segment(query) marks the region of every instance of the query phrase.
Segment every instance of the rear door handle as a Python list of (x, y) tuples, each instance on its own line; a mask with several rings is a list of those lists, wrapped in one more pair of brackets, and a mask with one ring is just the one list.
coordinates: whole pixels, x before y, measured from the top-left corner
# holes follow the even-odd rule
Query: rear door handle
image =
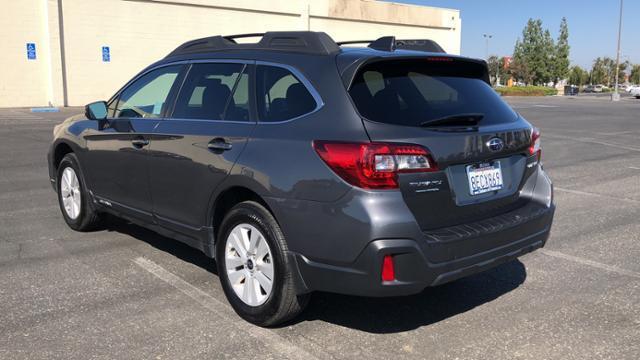
[(219, 138), (215, 138), (217, 139), (214, 139), (210, 142), (207, 144), (208, 149), (215, 151), (227, 151), (232, 149), (232, 144), (227, 142), (223, 139)]
[(132, 141), (132, 145), (137, 148), (141, 148), (149, 144), (149, 140), (141, 138), (137, 138), (139, 139), (133, 139)]

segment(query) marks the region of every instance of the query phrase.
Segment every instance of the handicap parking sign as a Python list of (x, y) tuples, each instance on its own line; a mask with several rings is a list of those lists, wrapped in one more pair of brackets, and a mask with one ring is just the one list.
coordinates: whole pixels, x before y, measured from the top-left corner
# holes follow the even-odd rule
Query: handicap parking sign
[(27, 55), (27, 59), (30, 60), (35, 60), (36, 58), (36, 44), (34, 43), (27, 43), (26, 45)]
[(107, 46), (103, 46), (102, 49), (102, 61), (105, 62), (110, 62), (110, 48)]

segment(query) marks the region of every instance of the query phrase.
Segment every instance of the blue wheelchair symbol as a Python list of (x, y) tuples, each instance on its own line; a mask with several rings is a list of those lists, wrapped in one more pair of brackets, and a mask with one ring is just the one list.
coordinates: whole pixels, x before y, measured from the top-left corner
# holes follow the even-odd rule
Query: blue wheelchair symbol
[(102, 61), (105, 62), (110, 62), (110, 48), (107, 46), (103, 46), (102, 49)]
[(35, 60), (36, 58), (36, 44), (34, 43), (28, 43), (26, 44), (27, 56), (28, 60)]

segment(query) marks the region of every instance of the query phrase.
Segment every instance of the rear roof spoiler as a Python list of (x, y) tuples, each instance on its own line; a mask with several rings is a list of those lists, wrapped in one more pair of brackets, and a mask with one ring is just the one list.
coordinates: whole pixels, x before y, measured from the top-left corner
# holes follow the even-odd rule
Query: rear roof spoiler
[(372, 40), (357, 40), (337, 42), (339, 46), (355, 44), (368, 44), (368, 47), (377, 50), (390, 52), (397, 50), (396, 49), (420, 51), (436, 53), (446, 53), (440, 45), (434, 41), (429, 39), (408, 39), (398, 40), (393, 36), (387, 36)]

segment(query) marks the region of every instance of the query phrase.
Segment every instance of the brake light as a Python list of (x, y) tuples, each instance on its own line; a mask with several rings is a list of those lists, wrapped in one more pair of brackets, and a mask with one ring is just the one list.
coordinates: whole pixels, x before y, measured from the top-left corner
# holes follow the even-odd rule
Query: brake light
[(438, 170), (435, 163), (427, 150), (421, 146), (410, 144), (378, 143), (354, 143), (346, 142), (314, 141), (312, 145), (323, 161), (338, 175), (347, 182), (355, 186), (367, 189), (395, 189), (399, 187), (398, 180), (398, 173), (425, 172), (430, 172)]
[(541, 147), (541, 142), (540, 138), (541, 134), (539, 130), (539, 129), (534, 127), (532, 130), (531, 139), (531, 143), (529, 149), (529, 155), (532, 155), (537, 154), (538, 161), (539, 160), (541, 159), (541, 154), (542, 150)]
[(385, 255), (383, 258), (381, 277), (382, 281), (385, 282), (390, 281), (394, 281), (395, 279), (395, 275), (394, 264), (392, 255)]
[(440, 62), (453, 62), (454, 60), (453, 58), (447, 57), (429, 57), (425, 60), (429, 61)]

